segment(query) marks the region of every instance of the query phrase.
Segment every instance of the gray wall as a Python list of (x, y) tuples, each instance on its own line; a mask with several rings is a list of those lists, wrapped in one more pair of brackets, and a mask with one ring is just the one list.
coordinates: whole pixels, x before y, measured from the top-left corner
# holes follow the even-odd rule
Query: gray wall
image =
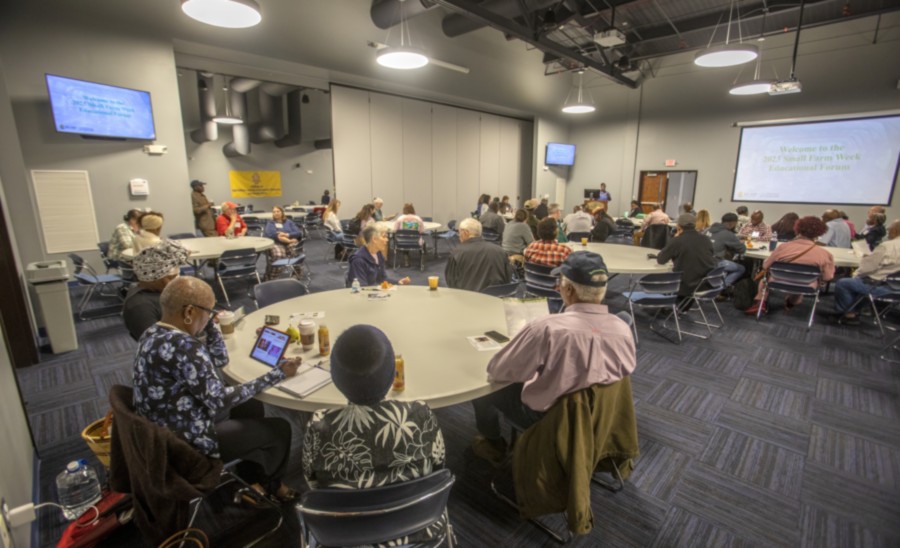
[[(166, 214), (165, 233), (192, 230), (193, 220), (189, 202), (190, 188), (174, 60), (170, 42), (140, 35), (140, 29), (90, 29), (101, 22), (80, 22), (76, 27), (77, 13), (72, 13), (60, 24), (26, 25), (8, 18), (0, 31), (0, 52), (4, 59), (4, 70), (26, 169), (88, 170), (100, 237), (107, 238), (129, 208), (150, 207)], [(167, 145), (168, 153), (162, 156), (150, 156), (142, 152), (143, 142), (84, 140), (77, 136), (55, 133), (44, 80), (46, 72), (150, 91), (152, 98), (158, 144)], [(16, 226), (33, 227), (37, 216), (30, 190), (30, 176), (24, 181), (20, 179), (10, 191), (13, 220)], [(55, 257), (45, 253), (38, 229), (20, 231), (18, 244), (24, 263)], [(150, 181), (150, 197), (134, 198), (129, 196), (128, 181), (136, 176)], [(91, 249), (85, 256), (96, 261), (97, 252)]]
[[(567, 196), (579, 199), (583, 190), (605, 181), (613, 194), (612, 212), (624, 211), (630, 199), (637, 196), (640, 170), (698, 170), (695, 209), (707, 208), (715, 219), (739, 205), (730, 201), (740, 131), (733, 124), (738, 122), (879, 111), (900, 107), (897, 79), (900, 73), (900, 13), (883, 16), (877, 44), (873, 44), (876, 17), (802, 31), (796, 74), (805, 88), (796, 95), (735, 97), (726, 93), (736, 79), (751, 79), (753, 67), (733, 68), (702, 70), (692, 65), (692, 53), (662, 59), (655, 64), (656, 77), (646, 81), (640, 90), (633, 91), (602, 84), (592, 90), (599, 112), (591, 118), (582, 118), (572, 125), (570, 136), (579, 149)], [(774, 78), (773, 69), (783, 78), (788, 75), (794, 34), (767, 39), (763, 44), (763, 77)], [(773, 222), (789, 211), (818, 216), (829, 206), (745, 203), (751, 209), (764, 210), (767, 220)], [(866, 207), (846, 207), (846, 211), (857, 224), (864, 222)], [(888, 209), (889, 219), (900, 216), (896, 187), (893, 206)], [(677, 168), (664, 168), (665, 159), (677, 159)]]

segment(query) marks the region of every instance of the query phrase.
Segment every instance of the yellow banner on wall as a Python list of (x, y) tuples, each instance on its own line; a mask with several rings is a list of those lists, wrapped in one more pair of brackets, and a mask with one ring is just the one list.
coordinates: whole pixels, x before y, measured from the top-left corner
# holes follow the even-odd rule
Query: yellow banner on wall
[(282, 196), (281, 177), (279, 171), (230, 171), (229, 175), (232, 198), (249, 198), (278, 197)]

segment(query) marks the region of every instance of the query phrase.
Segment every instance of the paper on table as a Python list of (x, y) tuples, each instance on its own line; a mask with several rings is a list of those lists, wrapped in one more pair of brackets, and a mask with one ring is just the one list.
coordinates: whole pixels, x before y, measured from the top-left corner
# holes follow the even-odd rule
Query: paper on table
[(518, 298), (504, 298), (503, 301), (506, 318), (507, 328), (508, 335), (512, 338), (528, 323), (533, 320), (541, 317), (549, 315), (548, 302), (546, 298), (516, 299)]
[(318, 364), (312, 365), (304, 364), (300, 366), (296, 375), (283, 381), (276, 387), (295, 396), (302, 398), (312, 393), (322, 387), (332, 382), (330, 371), (323, 368)]
[(321, 319), (325, 317), (325, 311), (315, 311), (313, 312), (298, 312), (291, 315), (291, 320), (296, 319)]
[(853, 251), (856, 256), (861, 258), (870, 254), (872, 254), (867, 241), (863, 239), (864, 240), (856, 240), (851, 243)]
[(487, 351), (496, 350), (501, 347), (499, 343), (485, 336), (480, 335), (478, 336), (472, 336), (466, 337), (467, 339), (477, 351)]

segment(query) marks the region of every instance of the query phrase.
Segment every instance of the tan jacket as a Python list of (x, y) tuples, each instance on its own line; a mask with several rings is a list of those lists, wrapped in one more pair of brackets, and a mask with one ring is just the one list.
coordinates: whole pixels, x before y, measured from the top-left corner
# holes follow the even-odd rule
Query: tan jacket
[(196, 191), (192, 191), (191, 197), (192, 203), (192, 207), (195, 218), (195, 227), (202, 231), (205, 236), (217, 236), (216, 230), (215, 221), (211, 207), (211, 203), (203, 193)]
[(587, 534), (593, 527), (591, 507), (591, 477), (595, 469), (608, 471), (611, 461), (616, 463), (624, 480), (629, 477), (633, 469), (633, 461), (639, 454), (636, 420), (629, 376), (615, 383), (604, 385), (597, 384), (561, 397), (540, 421), (526, 430), (516, 443), (514, 451), (513, 470), (516, 495), (521, 514), (527, 518), (564, 511), (567, 515), (568, 527), (573, 534)]

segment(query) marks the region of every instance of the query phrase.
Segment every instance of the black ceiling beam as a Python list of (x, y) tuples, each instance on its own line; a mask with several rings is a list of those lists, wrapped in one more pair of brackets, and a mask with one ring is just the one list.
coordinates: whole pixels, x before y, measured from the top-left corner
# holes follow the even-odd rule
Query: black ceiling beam
[(587, 68), (591, 68), (607, 78), (633, 89), (637, 89), (637, 83), (616, 73), (614, 69), (578, 52), (562, 46), (544, 37), (536, 36), (526, 28), (512, 20), (485, 9), (480, 5), (471, 0), (434, 0), (434, 2), (451, 10), (478, 21), (495, 29), (528, 43), (545, 52), (573, 60)]

